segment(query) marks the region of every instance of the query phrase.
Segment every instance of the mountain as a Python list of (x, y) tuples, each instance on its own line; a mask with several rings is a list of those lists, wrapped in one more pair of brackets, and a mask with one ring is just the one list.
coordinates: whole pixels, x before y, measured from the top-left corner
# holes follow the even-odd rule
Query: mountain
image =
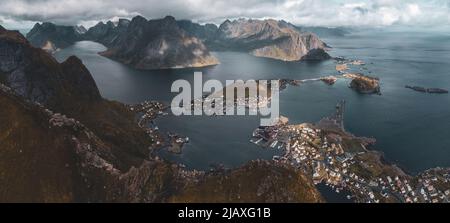
[(110, 21), (106, 23), (100, 22), (96, 25), (90, 28), (85, 34), (85, 39), (101, 43), (106, 46), (108, 47), (113, 45), (114, 41), (123, 33), (127, 31), (127, 28), (130, 23), (130, 20), (124, 19), (120, 19), (116, 24)]
[[(298, 61), (304, 59), (330, 59), (329, 55), (325, 52), (326, 44), (319, 39), (314, 33), (301, 33), (292, 25), (283, 21), (270, 20), (264, 20), (240, 19), (239, 20), (230, 21), (228, 20), (221, 24), (214, 42), (215, 48), (231, 49), (235, 50), (246, 51), (256, 56), (276, 59), (288, 61)], [(307, 55), (311, 52), (317, 55), (313, 57)], [(323, 57), (316, 56), (320, 55)]]
[(218, 28), (215, 24), (209, 24), (201, 25), (197, 23), (195, 23), (189, 20), (179, 20), (181, 21), (177, 21), (178, 26), (184, 30), (191, 35), (196, 37), (203, 41), (208, 47), (210, 46), (208, 46), (210, 42), (215, 40), (219, 29)]
[(37, 23), (35, 25), (30, 31), (27, 35), (27, 38), (33, 46), (45, 49), (46, 51), (53, 52), (59, 49), (65, 48), (73, 44), (77, 41), (82, 40), (83, 31), (85, 31), (84, 27), (72, 26), (62, 26), (53, 24), (53, 23), (46, 22), (41, 24)]
[[(19, 32), (7, 30), (0, 26), (0, 121), (0, 202), (152, 202), (189, 201), (194, 202), (204, 200), (220, 202), (226, 199), (238, 201), (241, 196), (247, 202), (265, 201), (270, 202), (321, 202), (322, 198), (309, 179), (295, 168), (264, 161), (255, 161), (228, 172), (212, 172), (190, 171), (151, 155), (152, 148), (150, 139), (145, 131), (137, 125), (135, 115), (123, 104), (106, 100), (102, 98), (90, 73), (78, 58), (72, 56), (62, 63), (58, 63), (52, 56), (43, 50), (32, 46)], [(227, 195), (214, 193), (215, 188), (222, 188)], [(248, 189), (240, 191), (235, 191), (236, 184)], [(223, 188), (223, 182), (233, 185), (230, 189)], [(292, 177), (282, 178), (285, 172)], [(253, 180), (245, 180), (247, 175)], [(196, 189), (201, 187), (205, 189), (200, 191)]]
[[(123, 105), (103, 99), (100, 94), (95, 82), (90, 73), (78, 58), (72, 56), (62, 63), (58, 63), (50, 54), (38, 48), (33, 47), (20, 33), (3, 30), (0, 34), (0, 49), (3, 53), (0, 62), (0, 82), (10, 87), (15, 94), (33, 102), (38, 103), (58, 113), (64, 114), (80, 121), (90, 128), (100, 137), (114, 146), (114, 150), (118, 153), (128, 150), (145, 158), (148, 151), (148, 146), (151, 142), (147, 138), (145, 132), (134, 124), (134, 115)], [(131, 156), (129, 160), (135, 160)], [(129, 165), (133, 162), (122, 165)]]
[[(5, 30), (0, 33), (2, 37), (0, 40), (0, 47), (3, 53), (0, 63), (0, 81), (8, 85), (19, 95), (37, 102), (54, 107), (61, 106), (60, 102), (65, 99), (72, 99), (79, 97), (92, 101), (99, 100), (100, 94), (95, 83), (87, 69), (81, 66), (81, 61), (72, 57), (60, 65), (52, 56), (41, 50), (33, 47), (21, 34)], [(79, 69), (74, 71), (72, 67), (76, 67)], [(75, 71), (78, 75), (74, 75)]]
[(82, 25), (78, 26), (76, 26), (74, 27), (76, 31), (77, 32), (81, 34), (85, 34), (87, 31), (87, 29)]
[(114, 59), (139, 69), (163, 69), (193, 67), (203, 67), (218, 64), (218, 60), (210, 54), (208, 50), (201, 40), (189, 34), (178, 26), (175, 18), (168, 16), (162, 19), (152, 20), (147, 21), (144, 17), (138, 16), (133, 18), (128, 27), (126, 32), (122, 32), (113, 45), (111, 45), (107, 51), (101, 53), (101, 55)]

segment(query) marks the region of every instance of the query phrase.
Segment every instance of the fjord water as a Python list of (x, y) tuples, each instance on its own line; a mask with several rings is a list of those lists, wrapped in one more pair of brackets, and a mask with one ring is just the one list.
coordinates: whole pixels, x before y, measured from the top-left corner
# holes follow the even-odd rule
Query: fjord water
[[(345, 124), (348, 130), (358, 136), (375, 137), (378, 141), (375, 148), (384, 152), (387, 160), (395, 163), (412, 173), (438, 166), (450, 166), (450, 98), (449, 94), (439, 95), (423, 94), (404, 88), (405, 84), (450, 89), (450, 34), (429, 33), (365, 31), (355, 33), (349, 36), (323, 39), (332, 47), (331, 55), (364, 60), (367, 64), (361, 72), (379, 77), (381, 81), (382, 95), (361, 95), (348, 88), (348, 81), (340, 80), (332, 87), (320, 82), (307, 83), (299, 87), (289, 87), (280, 94), (280, 113), (289, 118), (291, 123), (315, 122), (332, 113), (337, 102), (343, 99), (347, 101)], [(244, 53), (228, 52), (214, 52), (221, 64), (210, 68), (151, 71), (139, 71), (97, 55), (106, 48), (98, 43), (83, 41), (56, 53), (56, 58), (61, 61), (71, 55), (79, 56), (91, 72), (102, 94), (106, 98), (127, 103), (137, 103), (146, 100), (158, 100), (169, 103), (176, 94), (170, 92), (171, 83), (178, 79), (186, 79), (192, 83), (194, 71), (202, 71), (204, 81), (210, 79), (227, 80), (244, 79), (303, 79), (336, 74), (334, 61), (316, 62), (286, 62), (254, 57)], [(259, 124), (259, 118), (248, 116), (216, 117), (179, 117), (167, 116), (158, 119), (157, 123), (161, 130), (179, 133), (190, 138), (190, 143), (186, 145), (182, 155), (163, 154), (168, 158), (183, 163), (191, 168), (206, 169), (212, 164), (221, 163), (228, 167), (240, 165), (247, 161), (260, 158), (269, 159), (279, 151), (263, 149), (248, 142), (252, 132)]]

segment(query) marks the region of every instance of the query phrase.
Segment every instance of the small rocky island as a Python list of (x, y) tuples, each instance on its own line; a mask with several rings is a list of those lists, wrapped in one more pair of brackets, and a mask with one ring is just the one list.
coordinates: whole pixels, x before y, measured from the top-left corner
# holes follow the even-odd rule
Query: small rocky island
[(439, 88), (426, 88), (418, 86), (412, 86), (406, 85), (405, 88), (411, 89), (418, 92), (434, 94), (448, 94), (448, 90)]
[(372, 77), (368, 76), (358, 73), (354, 74), (344, 74), (343, 76), (347, 78), (351, 78), (352, 80), (350, 84), (350, 87), (360, 93), (365, 94), (379, 94), (381, 93), (380, 88), (379, 79), (375, 77)]

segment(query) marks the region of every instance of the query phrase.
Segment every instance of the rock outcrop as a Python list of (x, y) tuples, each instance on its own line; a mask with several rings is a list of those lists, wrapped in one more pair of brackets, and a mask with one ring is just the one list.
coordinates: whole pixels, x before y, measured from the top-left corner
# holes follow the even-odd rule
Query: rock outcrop
[(59, 64), (53, 57), (42, 50), (33, 47), (21, 34), (4, 30), (0, 32), (0, 48), (1, 52), (0, 67), (0, 81), (9, 86), (19, 95), (33, 101), (53, 107), (63, 106), (61, 101), (69, 101), (79, 97), (86, 97), (93, 101), (101, 99), (100, 94), (94, 81), (88, 70), (84, 67), (79, 59), (72, 57), (62, 64)]
[(84, 27), (72, 26), (62, 26), (53, 24), (53, 23), (46, 22), (41, 24), (37, 23), (31, 30), (27, 35), (27, 38), (33, 46), (44, 49), (49, 52), (53, 52), (59, 49), (65, 48), (73, 44), (77, 41), (82, 40), (84, 32), (86, 31)]
[(205, 45), (197, 38), (190, 35), (178, 26), (175, 18), (168, 16), (163, 19), (151, 20), (148, 21), (141, 16), (137, 16), (131, 21), (126, 32), (124, 32), (119, 36), (117, 41), (106, 51), (101, 53), (101, 55), (111, 58), (132, 66), (138, 69), (164, 69), (194, 67), (204, 67), (218, 64), (218, 60), (213, 56), (209, 52)]

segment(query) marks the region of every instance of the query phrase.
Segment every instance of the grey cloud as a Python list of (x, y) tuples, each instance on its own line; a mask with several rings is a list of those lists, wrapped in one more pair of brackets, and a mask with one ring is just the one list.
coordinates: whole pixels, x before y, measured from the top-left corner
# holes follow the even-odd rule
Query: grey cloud
[(61, 24), (84, 24), (116, 17), (130, 17), (139, 14), (149, 18), (159, 18), (168, 15), (172, 15), (179, 19), (189, 19), (199, 22), (210, 22), (219, 23), (228, 18), (248, 17), (253, 18), (270, 18), (282, 19), (302, 25), (345, 26), (375, 26), (397, 24), (426, 24), (449, 23), (450, 5), (450, 0), (435, 0), (431, 1), (415, 0), (250, 0), (246, 1), (238, 0), (132, 0), (125, 1), (120, 0), (0, 0), (0, 18), (2, 23), (29, 24), (26, 22), (49, 21)]
[(368, 9), (361, 7), (355, 7), (353, 10), (361, 14), (363, 14), (363, 15), (368, 13), (370, 11)]

